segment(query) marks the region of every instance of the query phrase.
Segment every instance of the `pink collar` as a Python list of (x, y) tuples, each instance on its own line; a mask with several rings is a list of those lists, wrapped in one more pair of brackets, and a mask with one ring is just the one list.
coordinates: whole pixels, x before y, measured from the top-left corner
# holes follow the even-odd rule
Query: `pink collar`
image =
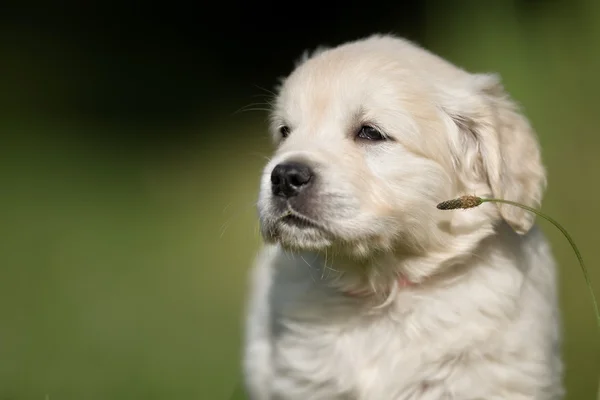
[[(344, 294), (351, 297), (366, 297), (372, 295), (374, 291), (367, 289), (359, 289), (355, 290), (342, 291)], [(400, 276), (397, 281), (399, 288), (402, 288), (414, 286), (414, 283), (407, 278), (402, 276)]]

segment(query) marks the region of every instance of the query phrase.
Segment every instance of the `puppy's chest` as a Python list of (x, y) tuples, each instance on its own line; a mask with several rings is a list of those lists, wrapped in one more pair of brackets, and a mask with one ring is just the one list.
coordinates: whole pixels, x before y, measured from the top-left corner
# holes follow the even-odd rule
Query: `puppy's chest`
[(367, 299), (348, 297), (329, 289), (318, 280), (283, 270), (274, 279), (269, 296), (273, 377), (273, 391), (288, 399), (416, 399), (441, 399), (458, 380), (467, 381), (465, 354), (473, 350), (474, 343), (483, 343), (494, 329), (477, 323), (478, 305), (460, 298), (457, 293), (419, 292), (426, 289), (409, 289), (398, 292), (392, 303), (379, 309), (375, 308), (381, 302), (372, 302)]
[[(443, 355), (431, 351), (431, 346), (422, 341), (411, 339), (406, 333), (406, 320), (402, 318), (393, 318), (386, 312), (373, 313), (363, 312), (356, 300), (331, 297), (319, 293), (294, 299), (292, 291), (288, 301), (283, 301), (273, 307), (273, 360), (275, 380), (274, 390), (284, 393), (297, 392), (301, 399), (303, 391), (315, 398), (378, 398), (378, 393), (398, 392), (398, 398), (410, 398), (428, 386), (423, 377), (435, 372), (427, 370)], [(322, 397), (318, 397), (316, 393), (322, 393)]]

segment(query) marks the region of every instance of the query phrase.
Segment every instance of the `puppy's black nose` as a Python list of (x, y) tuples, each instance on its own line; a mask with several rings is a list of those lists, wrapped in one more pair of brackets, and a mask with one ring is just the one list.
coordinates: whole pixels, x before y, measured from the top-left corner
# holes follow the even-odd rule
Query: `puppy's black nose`
[(298, 195), (310, 182), (313, 176), (313, 172), (307, 165), (296, 162), (287, 162), (276, 165), (272, 171), (271, 177), (272, 189), (273, 194), (277, 196), (289, 198)]

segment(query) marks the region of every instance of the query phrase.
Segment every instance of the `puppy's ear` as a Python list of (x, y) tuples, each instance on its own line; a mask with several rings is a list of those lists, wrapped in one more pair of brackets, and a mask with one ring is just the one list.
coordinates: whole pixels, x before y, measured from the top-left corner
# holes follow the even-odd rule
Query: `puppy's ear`
[[(537, 136), (527, 120), (519, 111), (517, 106), (505, 92), (497, 75), (485, 74), (470, 75), (472, 84), (470, 93), (477, 92), (474, 96), (467, 96), (450, 107), (449, 113), (461, 130), (460, 134), (469, 136), (462, 139), (461, 143), (475, 149), (471, 164), (474, 173), (487, 181), (491, 189), (493, 197), (518, 202), (537, 209), (540, 205), (546, 185), (546, 172), (542, 162)], [(535, 215), (518, 207), (506, 204), (496, 203), (502, 218), (519, 234), (526, 234), (531, 228), (535, 219)]]
[(296, 60), (295, 64), (295, 68), (299, 67), (300, 66), (310, 59), (314, 57), (327, 50), (328, 50), (329, 47), (321, 45), (316, 48), (312, 50), (305, 50), (302, 54), (299, 59)]
[[(299, 58), (295, 61), (294, 65), (294, 69), (299, 67), (307, 61), (312, 58), (329, 49), (329, 47), (325, 46), (319, 46), (313, 50), (305, 50)], [(275, 93), (279, 93), (288, 76), (278, 77), (276, 84), (274, 88)]]

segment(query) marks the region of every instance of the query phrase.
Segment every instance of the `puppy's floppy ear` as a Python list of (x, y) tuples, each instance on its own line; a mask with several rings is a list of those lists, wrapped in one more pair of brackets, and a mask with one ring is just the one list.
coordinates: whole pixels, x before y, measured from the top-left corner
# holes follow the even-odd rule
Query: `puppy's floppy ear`
[[(463, 135), (470, 135), (469, 139), (463, 139), (462, 143), (475, 144), (478, 154), (474, 157), (476, 161), (471, 165), (480, 178), (486, 178), (491, 189), (493, 197), (518, 202), (531, 207), (539, 208), (546, 185), (546, 173), (542, 162), (537, 136), (527, 120), (519, 111), (517, 106), (504, 91), (498, 76), (487, 74), (477, 74), (470, 76), (476, 94), (468, 99), (463, 97), (462, 105), (451, 106), (450, 115), (461, 129)], [(502, 218), (519, 234), (526, 234), (534, 224), (535, 214), (518, 207), (506, 204), (496, 203)]]
[[(313, 50), (305, 50), (298, 59), (294, 62), (294, 68), (298, 68), (307, 61), (312, 58), (329, 49), (329, 47), (325, 46), (319, 46)], [(274, 89), (276, 93), (279, 93), (287, 77), (279, 77)]]
[(322, 45), (312, 50), (305, 50), (300, 57), (295, 63), (295, 68), (299, 67), (300, 66), (310, 59), (329, 49), (329, 47)]

